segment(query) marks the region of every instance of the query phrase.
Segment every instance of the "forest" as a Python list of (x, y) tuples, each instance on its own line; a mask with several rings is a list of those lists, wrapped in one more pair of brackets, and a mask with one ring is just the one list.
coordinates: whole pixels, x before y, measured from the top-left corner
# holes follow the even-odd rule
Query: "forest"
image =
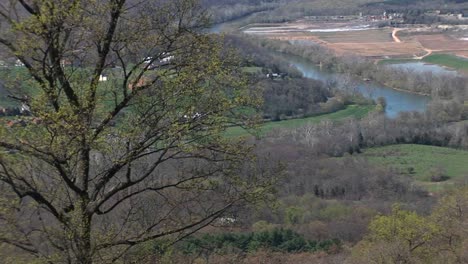
[(213, 21), (219, 22), (237, 19), (242, 17), (249, 16), (246, 23), (264, 23), (271, 22), (276, 23), (289, 21), (307, 16), (332, 16), (355, 15), (361, 13), (365, 15), (379, 15), (386, 11), (401, 13), (405, 13), (409, 21), (413, 23), (424, 21), (429, 23), (434, 22), (431, 17), (424, 16), (424, 12), (431, 10), (440, 10), (444, 12), (466, 12), (468, 8), (466, 1), (456, 0), (393, 0), (389, 1), (373, 0), (316, 0), (312, 1), (304, 0), (275, 0), (267, 1), (263, 0), (255, 1), (232, 1), (228, 0), (218, 1), (214, 1), (204, 0), (206, 6), (212, 9)]
[[(297, 45), (293, 42), (267, 39), (236, 32), (217, 34), (205, 30), (214, 23), (242, 19), (242, 23), (287, 21), (305, 16), (377, 13), (387, 9), (466, 8), (464, 1), (420, 0), (409, 1), (337, 0), (332, 1), (240, 0), (180, 0), (170, 1), (104, 0), (45, 0), (0, 2), (0, 106), (0, 256), (2, 263), (178, 263), (312, 264), (413, 263), (468, 263), (468, 78), (462, 74), (417, 73), (408, 69), (394, 68), (357, 55), (336, 53), (321, 45)], [(362, 92), (363, 85), (373, 83), (399, 93), (424, 99), (424, 107), (417, 111), (398, 110), (395, 116), (389, 116), (388, 92), (374, 97)], [(307, 75), (285, 55), (301, 58), (329, 76), (325, 78)]]

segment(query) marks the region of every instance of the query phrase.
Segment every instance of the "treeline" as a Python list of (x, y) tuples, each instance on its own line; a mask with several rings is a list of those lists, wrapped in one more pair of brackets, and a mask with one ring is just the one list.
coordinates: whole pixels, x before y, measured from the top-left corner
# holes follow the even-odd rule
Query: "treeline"
[[(404, 24), (425, 24), (427, 25), (440, 24), (463, 25), (468, 24), (467, 20), (461, 20), (456, 18), (455, 16), (451, 17), (443, 17), (436, 15), (432, 14), (428, 14), (423, 10), (416, 9), (414, 10), (407, 10), (404, 14)], [(440, 12), (447, 13), (456, 14), (454, 15), (461, 14), (468, 14), (468, 5), (465, 10), (461, 9), (451, 9), (442, 11)]]
[(293, 5), (290, 2), (286, 1), (279, 7), (271, 11), (252, 15), (252, 16), (247, 19), (246, 23), (278, 23), (290, 21), (296, 19), (302, 18), (305, 16), (324, 16), (347, 15), (358, 15), (362, 10), (362, 5), (374, 1), (370, 0), (348, 1), (350, 0), (323, 0), (313, 1), (301, 0), (299, 1), (295, 1)]
[(275, 40), (263, 39), (256, 39), (260, 46), (272, 50), (300, 56), (318, 64), (322, 64), (322, 69), (340, 73), (346, 73), (364, 79), (369, 79), (386, 85), (390, 87), (405, 90), (416, 93), (430, 95), (434, 98), (456, 98), (463, 100), (468, 98), (468, 78), (464, 76), (456, 76), (449, 74), (434, 74), (430, 72), (421, 73), (417, 73), (409, 69), (391, 67), (387, 65), (376, 65), (373, 60), (368, 59), (352, 55), (339, 56), (325, 47), (318, 45), (313, 45), (303, 46)]
[(360, 120), (349, 120), (342, 122), (337, 122), (325, 121), (318, 124), (310, 124), (301, 128), (290, 130), (279, 130), (272, 133), (269, 140), (274, 140), (278, 142), (285, 142), (282, 144), (302, 145), (306, 145), (309, 151), (319, 155), (327, 155), (336, 157), (340, 157), (347, 153), (352, 154), (355, 152), (359, 152), (364, 148), (396, 144), (418, 144), (468, 149), (468, 124), (465, 122), (451, 122), (447, 123), (447, 120), (456, 120), (452, 118), (460, 115), (461, 110), (455, 106), (453, 108), (451, 103), (446, 103), (450, 106), (446, 108), (434, 106), (429, 107), (428, 113), (409, 112), (401, 113), (397, 118), (393, 119), (386, 117), (382, 114), (376, 113)]
[(276, 55), (275, 53), (270, 50), (264, 48), (260, 45), (252, 38), (246, 38), (239, 35), (229, 34), (224, 37), (224, 46), (233, 49), (238, 53), (238, 57), (242, 59), (242, 66), (254, 66), (263, 68), (269, 70), (266, 72), (262, 72), (266, 75), (268, 72), (277, 73), (287, 73), (289, 77), (294, 78), (298, 77), (302, 77), (302, 73), (298, 71), (295, 67), (291, 66), (288, 61), (284, 60), (281, 56)]
[(431, 10), (459, 11), (468, 9), (468, 5), (465, 1), (459, 2), (455, 1), (425, 0), (403, 1), (397, 0), (391, 1), (369, 0), (318, 0), (314, 1), (300, 0), (292, 4), (288, 1), (282, 1), (280, 6), (270, 11), (252, 15), (247, 19), (246, 23), (270, 23), (285, 22), (301, 18), (305, 16), (337, 16), (358, 15), (361, 13), (364, 15), (376, 15), (381, 14), (386, 11), (391, 13), (395, 12), (408, 14), (408, 12), (425, 12)]
[(237, 19), (241, 18), (254, 13), (264, 11), (271, 10), (278, 7), (279, 0), (251, 0), (253, 1), (245, 0), (238, 1), (226, 0), (202, 0), (201, 2), (204, 7), (208, 10), (211, 15), (212, 23), (220, 23)]
[(336, 16), (357, 15), (361, 13), (365, 15), (376, 15), (384, 12), (395, 13), (404, 13), (405, 23), (425, 24), (430, 23), (441, 22), (455, 24), (463, 24), (463, 21), (449, 20), (433, 16), (424, 15), (426, 11), (440, 10), (443, 12), (451, 12), (455, 13), (468, 11), (468, 5), (465, 1), (415, 0), (407, 1), (399, 0), (389, 1), (367, 0), (352, 1), (348, 0), (320, 0), (312, 1), (302, 0), (294, 1), (294, 4), (286, 0), (257, 0), (249, 1), (245, 0), (241, 1), (223, 0), (219, 1), (211, 0), (203, 0), (202, 5), (209, 10), (212, 15), (212, 23), (219, 23), (233, 20), (249, 16), (243, 23), (274, 23), (285, 22), (301, 18), (305, 16)]

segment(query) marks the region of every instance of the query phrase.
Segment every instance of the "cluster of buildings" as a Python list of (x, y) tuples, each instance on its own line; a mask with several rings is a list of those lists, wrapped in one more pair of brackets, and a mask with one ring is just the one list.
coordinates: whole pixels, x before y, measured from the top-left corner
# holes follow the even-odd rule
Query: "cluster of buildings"
[(392, 12), (394, 13), (386, 12), (385, 12), (381, 15), (369, 15), (363, 16), (363, 14), (361, 12), (359, 15), (360, 19), (366, 21), (385, 21), (402, 20), (405, 14), (401, 13)]
[(444, 12), (440, 10), (436, 10), (434, 11), (428, 12), (425, 14), (430, 15), (437, 16), (444, 19), (453, 20), (468, 20), (468, 14), (465, 14), (465, 12)]
[(21, 107), (0, 107), (0, 116), (19, 116), (21, 115), (26, 116), (30, 115), (30, 108), (28, 105), (24, 104), (22, 104)]

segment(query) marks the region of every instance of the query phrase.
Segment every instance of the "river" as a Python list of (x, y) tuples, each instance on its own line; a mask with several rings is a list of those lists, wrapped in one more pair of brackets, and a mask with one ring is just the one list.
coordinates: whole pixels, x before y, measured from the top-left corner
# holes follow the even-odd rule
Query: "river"
[[(386, 115), (392, 118), (397, 116), (400, 112), (415, 111), (424, 112), (431, 97), (419, 95), (397, 90), (374, 83), (361, 81), (363, 82), (358, 82), (357, 90), (367, 97), (374, 99), (381, 97), (385, 98), (387, 104), (386, 111)], [(314, 79), (325, 81), (339, 76), (335, 73), (328, 73), (320, 70), (316, 65), (305, 59), (300, 57), (286, 54), (281, 54), (281, 56), (302, 73), (304, 77)]]
[[(366, 97), (374, 99), (381, 97), (385, 98), (387, 104), (386, 111), (386, 115), (391, 118), (396, 117), (401, 112), (415, 111), (424, 112), (430, 99), (430, 97), (397, 90), (374, 83), (361, 81), (358, 85), (357, 89)], [(297, 56), (281, 53), (277, 53), (292, 65), (296, 67), (306, 78), (316, 79), (324, 81), (328, 79), (338, 77), (338, 74), (321, 71), (316, 65), (305, 59)], [(221, 33), (226, 23), (215, 25), (208, 32), (217, 34)]]

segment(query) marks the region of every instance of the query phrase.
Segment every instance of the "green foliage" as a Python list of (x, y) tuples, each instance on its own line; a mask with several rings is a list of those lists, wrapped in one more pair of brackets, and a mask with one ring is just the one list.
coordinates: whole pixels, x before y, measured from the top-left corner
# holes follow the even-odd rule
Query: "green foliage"
[(333, 203), (328, 206), (322, 210), (321, 210), (319, 214), (321, 219), (330, 221), (334, 220), (338, 220), (351, 213), (352, 209), (352, 208), (343, 204), (337, 203)]
[(390, 215), (382, 215), (375, 217), (369, 226), (369, 234), (364, 240), (354, 247), (350, 263), (435, 263), (466, 263), (468, 259), (466, 252), (468, 239), (467, 213), (468, 209), (468, 187), (462, 187), (450, 192), (440, 199), (430, 216), (421, 216), (414, 212), (401, 209), (400, 205), (394, 205)]
[(436, 64), (452, 68), (454, 69), (468, 71), (468, 59), (463, 58), (452, 55), (446, 54), (435, 54), (428, 56), (423, 59), (424, 62)]
[(214, 235), (206, 234), (200, 237), (192, 237), (180, 243), (177, 248), (185, 254), (196, 254), (201, 251), (206, 250), (220, 254), (226, 254), (235, 250), (239, 250), (243, 252), (254, 252), (263, 249), (272, 251), (289, 252), (305, 252), (326, 251), (334, 247), (340, 247), (340, 241), (334, 239), (321, 241), (307, 240), (302, 236), (288, 229), (280, 229), (276, 228), (271, 230), (249, 233), (245, 234), (241, 233), (225, 233)]
[(274, 229), (274, 225), (267, 222), (268, 221), (261, 220), (256, 222), (252, 225), (252, 229), (255, 231), (263, 231), (270, 230)]
[[(49, 262), (106, 263), (141, 244), (140, 252), (147, 252), (144, 242), (195, 232), (212, 221), (229, 208), (264, 198), (271, 189), (271, 183), (257, 184), (263, 176), (255, 172), (258, 168), (248, 162), (250, 147), (238, 140), (224, 138), (225, 129), (232, 124), (254, 125), (255, 120), (247, 110), (258, 108), (261, 101), (258, 92), (247, 87), (247, 77), (234, 53), (223, 45), (221, 37), (202, 33), (200, 29), (207, 25), (207, 16), (195, 0), (149, 1), (142, 5), (122, 0), (103, 1), (44, 0), (42, 1), (0, 2), (2, 32), (0, 42), (2, 55), (21, 61), (24, 66), (0, 70), (2, 86), (30, 108), (30, 117), (19, 126), (0, 126), (0, 150), (3, 154), (0, 160), (0, 197), (19, 201), (11, 215), (0, 208), (0, 241), (21, 248), (21, 252), (46, 258)], [(4, 221), (7, 214), (16, 217), (15, 221)], [(101, 76), (109, 76), (105, 82)], [(33, 228), (34, 232), (22, 232)]]
[[(394, 145), (367, 149), (364, 154), (371, 162), (395, 168), (402, 173), (410, 175), (419, 181), (426, 182), (430, 182), (435, 173), (444, 173), (439, 176), (447, 176), (451, 179), (456, 179), (467, 175), (468, 171), (468, 151), (459, 150), (443, 147), (409, 144), (402, 145)], [(448, 183), (453, 182), (449, 179)]]
[(289, 207), (285, 209), (285, 220), (286, 224), (288, 224), (292, 225), (300, 223), (304, 215), (304, 210), (301, 208), (293, 206), (294, 207)]
[[(260, 135), (264, 135), (273, 130), (273, 129), (284, 128), (297, 128), (309, 123), (318, 123), (324, 120), (332, 120), (337, 121), (342, 120), (348, 118), (355, 118), (359, 119), (365, 117), (367, 114), (375, 109), (375, 106), (371, 105), (349, 105), (343, 110), (332, 113), (315, 116), (311, 117), (294, 119), (287, 120), (274, 122), (267, 122), (260, 126), (258, 133)], [(239, 127), (232, 127), (227, 129), (226, 136), (231, 137), (236, 137), (249, 135), (248, 131), (243, 128)]]
[(440, 232), (439, 227), (429, 221), (425, 217), (421, 216), (414, 212), (402, 210), (399, 205), (394, 205), (392, 209), (391, 215), (387, 216), (382, 215), (377, 217), (370, 223), (369, 227), (370, 235), (369, 240), (384, 240), (386, 241), (399, 240), (407, 242), (409, 250), (414, 250), (423, 244), (429, 241)]

